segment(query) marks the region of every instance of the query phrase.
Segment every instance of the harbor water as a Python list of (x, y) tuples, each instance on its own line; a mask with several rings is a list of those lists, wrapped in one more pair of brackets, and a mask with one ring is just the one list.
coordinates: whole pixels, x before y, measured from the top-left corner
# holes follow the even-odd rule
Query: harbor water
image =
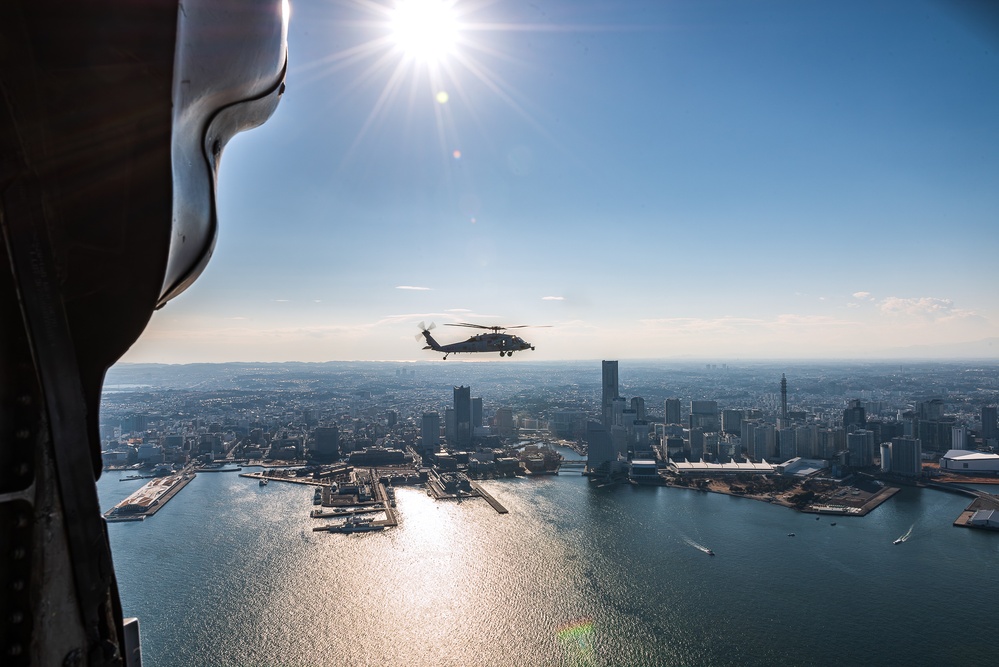
[[(161, 511), (146, 521), (110, 524), (109, 529), (124, 612), (140, 619), (144, 664), (157, 666), (320, 665), (790, 665), (895, 664), (924, 665), (999, 664), (999, 647), (989, 631), (999, 589), (999, 535), (951, 526), (970, 499), (938, 491), (906, 488), (865, 518), (820, 517), (745, 499), (675, 488), (620, 486), (597, 489), (578, 473), (481, 482), (510, 513), (501, 516), (482, 499), (436, 502), (416, 487), (397, 490), (399, 527), (377, 533), (346, 535), (312, 532), (312, 487), (274, 482), (266, 486), (234, 474), (199, 475)], [(110, 472), (97, 485), (106, 510), (144, 483), (118, 480), (124, 473)], [(912, 528), (905, 543), (892, 543)]]

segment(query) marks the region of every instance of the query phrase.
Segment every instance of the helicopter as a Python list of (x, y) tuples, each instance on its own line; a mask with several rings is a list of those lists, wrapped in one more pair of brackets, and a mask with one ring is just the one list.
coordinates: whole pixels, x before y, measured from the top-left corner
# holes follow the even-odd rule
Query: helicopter
[(499, 352), (500, 356), (512, 356), (515, 351), (524, 350), (535, 350), (534, 346), (518, 336), (501, 332), (508, 329), (525, 328), (531, 325), (522, 325), (509, 327), (497, 326), (488, 326), (469, 323), (446, 324), (445, 326), (465, 327), (484, 330), (490, 333), (477, 333), (464, 341), (443, 345), (439, 344), (432, 336), (429, 331), (436, 327), (432, 322), (428, 327), (422, 322), (418, 325), (421, 331), (417, 338), (422, 335), (428, 344), (422, 349), (429, 349), (444, 353), (444, 361), (450, 354), (463, 353)]

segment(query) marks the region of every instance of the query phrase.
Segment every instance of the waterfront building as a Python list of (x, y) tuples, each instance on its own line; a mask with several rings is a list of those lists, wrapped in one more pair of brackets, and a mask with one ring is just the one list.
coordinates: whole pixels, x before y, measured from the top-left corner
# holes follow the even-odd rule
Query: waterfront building
[(880, 453), (881, 457), (880, 462), (880, 470), (883, 474), (891, 471), (891, 443), (887, 442), (882, 442), (880, 445)]
[(947, 452), (939, 460), (939, 469), (957, 473), (974, 474), (985, 474), (992, 475), (999, 474), (999, 455), (995, 454), (961, 449), (954, 449)]
[(615, 453), (626, 460), (631, 447), (631, 443), (627, 429), (621, 425), (615, 424), (610, 429), (610, 435), (615, 449)]
[(868, 467), (873, 465), (875, 441), (873, 431), (865, 429), (859, 428), (847, 434), (847, 443), (850, 459), (850, 465), (855, 468), (860, 467)]
[(614, 423), (614, 400), (619, 397), (618, 373), (618, 362), (605, 360), (602, 363), (602, 422), (605, 428), (609, 430)]
[(609, 432), (602, 423), (592, 420), (587, 423), (586, 437), (587, 445), (587, 470), (592, 473), (609, 474), (612, 470), (613, 464), (618, 458), (617, 453)]
[(922, 472), (922, 449), (919, 438), (904, 437), (895, 437), (891, 443), (891, 472), (898, 474), (910, 476), (919, 476)]
[(667, 398), (664, 403), (665, 414), (664, 423), (667, 424), (681, 424), (681, 407), (680, 400), (675, 398)]
[(647, 459), (636, 459), (631, 462), (629, 469), (629, 479), (635, 482), (642, 483), (659, 483), (661, 479), (658, 473), (658, 468), (655, 460)]
[(438, 451), (440, 440), (440, 417), (438, 412), (428, 412), (423, 414), (421, 425), (421, 439), (422, 447), (432, 452)]

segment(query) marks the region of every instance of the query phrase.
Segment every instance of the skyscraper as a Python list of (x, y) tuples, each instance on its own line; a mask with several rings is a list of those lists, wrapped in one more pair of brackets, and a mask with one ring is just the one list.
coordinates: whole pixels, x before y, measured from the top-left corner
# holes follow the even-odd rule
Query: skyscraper
[(646, 419), (645, 404), (644, 398), (640, 397), (633, 397), (631, 400), (631, 409), (636, 412), (638, 420), (643, 421)]
[(470, 387), (464, 386), (454, 387), (455, 433), (454, 444), (459, 448), (467, 448), (471, 446), (472, 426), (472, 407), (470, 393)]
[(483, 427), (482, 415), (483, 406), (481, 397), (473, 397), (471, 401), (472, 427), (474, 436), (474, 429)]
[(873, 465), (875, 448), (874, 432), (862, 428), (858, 428), (847, 435), (847, 443), (850, 460), (851, 467), (867, 467)]
[(421, 439), (423, 448), (436, 452), (438, 448), (440, 437), (440, 415), (436, 412), (423, 413), (421, 428)]
[(700, 428), (705, 432), (718, 432), (720, 429), (718, 405), (716, 401), (710, 401), (698, 400), (690, 402), (689, 428)]
[(989, 440), (994, 440), (999, 439), (999, 424), (997, 424), (997, 406), (983, 406), (981, 410), (981, 417), (982, 429), (981, 433), (984, 443), (987, 444)]
[(681, 422), (680, 400), (675, 398), (670, 398), (665, 400), (665, 424), (680, 424)]
[(909, 476), (918, 476), (922, 473), (921, 462), (921, 455), (922, 451), (920, 439), (908, 437), (897, 437), (892, 439), (891, 446), (891, 472)]
[(614, 422), (614, 400), (619, 397), (618, 391), (619, 387), (618, 382), (618, 362), (604, 360), (602, 363), (602, 422), (605, 428), (609, 431)]
[(843, 426), (845, 431), (851, 432), (859, 428), (865, 428), (866, 422), (866, 411), (859, 399), (850, 400), (847, 408), (843, 411)]
[(588, 421), (586, 433), (587, 449), (587, 469), (591, 472), (597, 472), (610, 473), (618, 457), (610, 433), (601, 423), (594, 421)]

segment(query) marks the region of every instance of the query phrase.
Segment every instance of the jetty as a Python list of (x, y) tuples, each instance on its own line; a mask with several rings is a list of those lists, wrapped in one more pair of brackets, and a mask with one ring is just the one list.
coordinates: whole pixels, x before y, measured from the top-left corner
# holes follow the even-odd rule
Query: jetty
[(104, 516), (107, 521), (141, 521), (157, 512), (185, 486), (197, 476), (193, 471), (184, 471), (178, 474), (159, 477), (151, 480), (105, 513)]

